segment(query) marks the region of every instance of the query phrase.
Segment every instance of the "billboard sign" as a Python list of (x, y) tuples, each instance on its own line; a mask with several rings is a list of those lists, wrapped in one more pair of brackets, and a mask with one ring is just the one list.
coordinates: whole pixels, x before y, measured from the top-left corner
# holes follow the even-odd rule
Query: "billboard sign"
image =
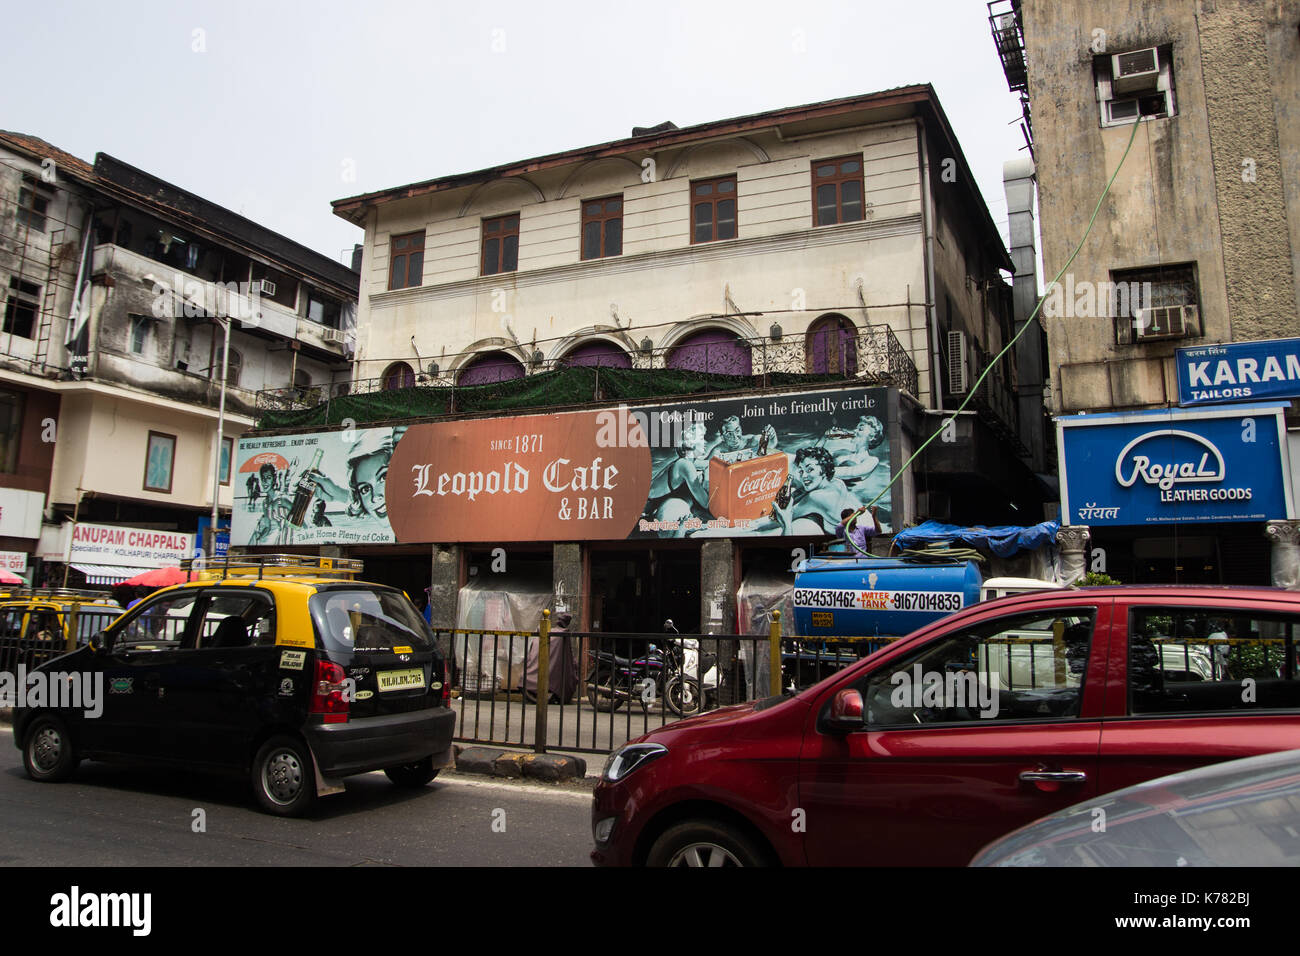
[(1058, 418), (1063, 523), (1079, 525), (1133, 525), (1214, 521), (1260, 521), (1293, 517), (1292, 496), (1283, 404), (1226, 407), (1198, 413), (1173, 409), (1113, 415), (1083, 415)]
[[(535, 541), (770, 535), (818, 536), (832, 533), (843, 511), (867, 504), (890, 483), (893, 467), (886, 420), (887, 388), (823, 390), (536, 415), (508, 416), (269, 438), (241, 438), (236, 457), (234, 545)], [(889, 525), (891, 497), (886, 492), (877, 503), (883, 523)]]
[(1275, 399), (1300, 396), (1300, 338), (1279, 340), (1266, 340), (1191, 348), (1182, 348), (1177, 351), (1176, 363), (1179, 386), (1179, 405), (1186, 406)]

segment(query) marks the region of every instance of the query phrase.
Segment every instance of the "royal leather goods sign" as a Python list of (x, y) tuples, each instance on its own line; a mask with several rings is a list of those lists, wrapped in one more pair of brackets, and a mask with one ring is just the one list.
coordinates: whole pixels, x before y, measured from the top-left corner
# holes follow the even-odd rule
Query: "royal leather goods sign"
[(555, 541), (626, 537), (642, 513), (650, 483), (650, 451), (645, 440), (633, 437), (641, 429), (625, 409), (512, 418), (468, 420), (411, 426), (405, 433), (389, 462), (389, 519), (398, 542), (458, 541), (469, 542), (548, 540)]
[(1062, 522), (1075, 525), (1139, 525), (1155, 523), (1210, 521), (1261, 521), (1294, 517), (1283, 404), (1232, 406), (1193, 412), (1174, 409), (1113, 415), (1066, 416), (1058, 419), (1059, 459), (1062, 464)]

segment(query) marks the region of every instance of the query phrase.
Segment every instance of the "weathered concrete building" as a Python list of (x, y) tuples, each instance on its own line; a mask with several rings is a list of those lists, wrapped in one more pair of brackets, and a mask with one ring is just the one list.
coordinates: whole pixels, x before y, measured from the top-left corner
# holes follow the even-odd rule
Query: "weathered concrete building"
[[(795, 523), (778, 530), (758, 507), (747, 518), (718, 497), (726, 469), (709, 451), (726, 438), (774, 460), (775, 488), (803, 461), (824, 455), (846, 502), (878, 501), (889, 528), (924, 517), (993, 522), (1040, 514), (1041, 489), (1019, 456), (1014, 365), (1000, 361), (967, 412), (914, 463), (911, 454), (961, 401), (1011, 335), (1010, 260), (932, 88), (914, 86), (693, 126), (637, 128), (625, 139), (339, 200), (335, 213), (366, 230), (358, 318), (357, 387), (346, 402), (263, 417), (260, 435), (320, 443), (327, 464), (339, 443), (302, 435), (306, 427), (339, 423), (412, 423), (404, 435), (381, 439), (395, 462), (386, 521), (362, 526), (356, 497), (346, 513), (322, 499), (330, 527), (283, 529), (282, 542), (324, 544), (366, 559), (368, 573), (417, 593), (428, 581), (431, 543), (438, 621), (454, 623), (456, 591), (476, 569), (491, 578), (499, 546), (513, 569), (531, 565), (587, 626), (656, 631), (668, 615), (683, 629), (733, 629), (737, 587), (759, 568), (789, 576), (793, 549), (832, 533), (840, 509), (813, 516), (803, 487), (795, 491)], [(517, 434), (550, 435), (542, 411), (619, 404), (652, 411), (647, 424), (667, 422), (673, 407), (699, 413), (705, 435), (697, 449), (652, 437), (644, 489), (628, 514), (592, 516), (584, 501), (559, 525), (540, 530), (551, 504), (511, 499), (515, 522), (497, 530), (495, 514), (452, 527), (450, 502), (416, 522), (409, 509), (426, 493), (452, 494), (470, 465), (451, 463), (443, 485), (425, 464), (413, 484), (407, 447), (465, 456), (504, 449), (499, 438), (478, 448), (479, 432), (505, 422)], [(368, 455), (363, 438), (338, 461), (337, 484), (366, 485), (346, 466)], [(273, 522), (249, 509), (250, 544), (265, 541)], [(844, 443), (856, 427), (863, 445), (855, 458)], [(461, 498), (454, 513), (467, 514), (479, 503)], [(703, 392), (720, 393), (716, 406), (699, 401)]]
[[(1300, 335), (1300, 2), (1237, 0), (1001, 0), (988, 4), (993, 35), (1012, 91), (1021, 91), (1036, 164), (1045, 279), (1058, 273), (1082, 238), (1108, 180), (1129, 149), (1089, 238), (1044, 304), (1042, 321), (1050, 343), (1050, 409), (1060, 417), (1064, 534), (1081, 548), (1091, 529), (1095, 566), (1126, 580), (1238, 581), (1258, 583), (1269, 578), (1265, 522), (1292, 519), (1292, 464), (1284, 422), (1296, 423), (1295, 412), (1253, 406), (1240, 415), (1267, 427), (1272, 454), (1235, 464), (1225, 448), (1221, 494), (1250, 495), (1251, 507), (1201, 508), (1220, 487), (1207, 473), (1180, 476), (1160, 492), (1187, 491), (1144, 503), (1123, 496), (1136, 485), (1131, 469), (1140, 455), (1121, 441), (1113, 461), (1100, 445), (1085, 454), (1078, 442), (1127, 426), (1134, 441), (1160, 423), (1209, 441), (1200, 423), (1231, 414), (1195, 407), (1300, 395), (1287, 385), (1287, 338)], [(1268, 494), (1239, 476), (1243, 466), (1268, 472)], [(1084, 413), (1170, 411), (1118, 420), (1078, 418)], [(1114, 476), (1107, 486), (1071, 478), (1077, 469)], [(1195, 451), (1194, 444), (1164, 452), (1180, 462)], [(1290, 525), (1269, 525), (1273, 534), (1293, 535)], [(1168, 524), (1182, 525), (1177, 544)]]
[[(357, 280), (355, 271), (108, 155), (99, 154), (93, 166), (28, 135), (0, 132), (0, 282), (7, 286), (0, 350), (0, 398), (7, 455), (0, 465), (0, 489), (10, 489), (46, 519), (42, 545), (30, 537), (0, 540), (0, 548), (61, 562), (69, 555), (67, 518), (76, 512), (79, 521), (192, 535), (199, 517), (211, 513), (222, 378), (226, 383), (219, 503), (229, 510), (233, 441), (250, 426), (257, 393), (281, 387), (303, 393), (336, 391), (349, 381)], [(73, 584), (106, 582), (133, 574), (129, 560), (104, 568), (72, 547)], [(222, 374), (227, 325), (230, 329), (229, 364)]]

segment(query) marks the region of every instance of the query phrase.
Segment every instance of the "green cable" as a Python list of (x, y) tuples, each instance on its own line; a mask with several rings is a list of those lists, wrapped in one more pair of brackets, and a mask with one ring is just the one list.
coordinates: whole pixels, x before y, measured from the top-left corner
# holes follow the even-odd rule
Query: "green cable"
[(1101, 207), (1129, 153), (1141, 121), (1139, 116), (1135, 121), (1129, 141), (1121, 158), (1098, 200), (1085, 232), (1076, 248), (1050, 283), (1022, 327), (990, 362), (974, 382), (965, 399), (946, 421), (924, 442), (915, 451), (892, 478), (869, 503), (849, 517), (845, 524), (845, 537), (857, 553), (870, 556), (869, 552), (859, 545), (848, 535), (855, 527), (859, 516), (873, 505), (885, 494), (926, 447), (963, 411), (993, 367), (1015, 344), (1037, 315), (1051, 290), (1078, 255), (1091, 232)]

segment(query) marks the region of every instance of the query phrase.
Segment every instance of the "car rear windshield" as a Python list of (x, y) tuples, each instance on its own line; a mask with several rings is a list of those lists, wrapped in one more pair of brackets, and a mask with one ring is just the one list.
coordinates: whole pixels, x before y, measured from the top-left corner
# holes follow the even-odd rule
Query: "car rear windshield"
[(432, 646), (431, 636), (426, 623), (403, 594), (399, 592), (358, 588), (321, 591), (311, 597), (310, 605), (313, 621), (328, 650), (343, 652), (389, 651), (394, 647), (406, 646), (416, 651), (429, 650)]

